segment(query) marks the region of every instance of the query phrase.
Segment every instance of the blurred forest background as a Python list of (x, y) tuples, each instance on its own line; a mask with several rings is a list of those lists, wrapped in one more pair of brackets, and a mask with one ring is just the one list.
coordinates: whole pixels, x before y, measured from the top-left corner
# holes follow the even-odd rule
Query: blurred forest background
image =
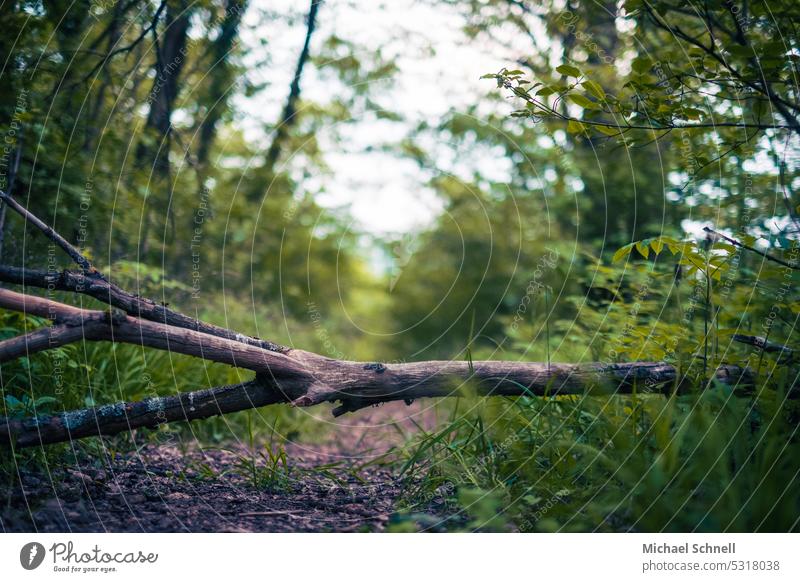
[[(478, 528), (531, 530), (617, 528), (787, 531), (799, 527), (797, 416), (790, 399), (798, 371), (792, 358), (731, 340), (738, 333), (793, 347), (799, 307), (795, 267), (800, 208), (798, 67), (800, 7), (793, 1), (543, 1), (493, 0), (400, 2), (223, 0), (2, 0), (0, 127), (4, 145), (0, 186), (64, 234), (120, 285), (204, 320), (335, 358), (390, 362), (458, 358), (577, 362), (668, 361), (700, 387), (690, 396), (473, 401), (436, 432), (417, 435), (406, 453), (402, 474), (415, 476), (408, 501), (442, 495), (467, 508)], [(66, 347), (1, 367), (6, 416), (167, 394), (233, 381), (236, 371), (196, 360), (124, 346), (86, 345)], [(40, 235), (3, 207), (0, 211), (0, 257), (5, 264), (57, 270), (69, 265)], [(322, 430), (308, 413), (274, 407), (259, 414), (258, 431), (311, 439)], [(744, 396), (714, 385), (711, 372), (721, 363), (749, 365), (759, 378), (756, 389)], [(190, 438), (207, 443), (241, 438), (245, 414), (193, 424)], [(2, 312), (2, 332), (6, 338), (42, 321)], [(792, 266), (785, 266), (703, 231), (705, 225)]]

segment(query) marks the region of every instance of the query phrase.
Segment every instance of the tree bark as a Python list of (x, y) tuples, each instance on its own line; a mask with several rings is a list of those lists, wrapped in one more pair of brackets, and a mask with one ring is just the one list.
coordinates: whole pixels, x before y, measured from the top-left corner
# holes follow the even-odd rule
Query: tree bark
[[(0, 341), (0, 363), (85, 339), (91, 341), (109, 341), (139, 345), (197, 357), (208, 360), (249, 369), (257, 372), (274, 373), (291, 378), (305, 373), (304, 365), (283, 354), (238, 341), (223, 338), (192, 330), (144, 320), (120, 313), (86, 310), (53, 301), (0, 288), (0, 307), (49, 319), (57, 324), (52, 327), (39, 329), (26, 335)], [(296, 350), (298, 354), (308, 353)]]
[(17, 448), (22, 448), (69, 441), (90, 436), (112, 435), (142, 427), (155, 428), (167, 422), (205, 418), (230, 412), (272, 404), (278, 401), (274, 392), (254, 381), (234, 385), (218, 387), (207, 390), (185, 393), (175, 396), (147, 399), (139, 402), (114, 404), (28, 419), (0, 420), (0, 443), (11, 444)]
[[(328, 367), (314, 370), (319, 380), (305, 379), (305, 394), (292, 401), (275, 380), (267, 375), (259, 374), (254, 381), (129, 403), (120, 403), (26, 419), (0, 419), (0, 445), (22, 448), (68, 441), (91, 436), (112, 435), (140, 428), (155, 428), (167, 422), (195, 420), (282, 402), (303, 406), (341, 400), (343, 404), (332, 411), (335, 416), (388, 401), (403, 400), (409, 403), (416, 398), (457, 396), (465, 394), (465, 388), (470, 382), (481, 396), (524, 396), (593, 395), (644, 393), (668, 394), (678, 385), (680, 378), (674, 368), (662, 363), (636, 363), (607, 366), (596, 364), (585, 365), (508, 362), (477, 362), (470, 366), (468, 362), (436, 361), (391, 365), (330, 361)], [(717, 370), (717, 380), (733, 386), (747, 386), (751, 382), (748, 373), (732, 365)]]
[(175, 0), (167, 4), (166, 19), (167, 23), (161, 36), (156, 38), (156, 51), (155, 76), (148, 100), (150, 105), (145, 130), (147, 138), (139, 143), (136, 156), (139, 167), (149, 167), (150, 180), (155, 189), (152, 203), (145, 206), (140, 234), (139, 249), (140, 257), (147, 257), (150, 249), (150, 234), (154, 225), (165, 234), (172, 232), (173, 214), (169, 196), (164, 200), (161, 190), (171, 191), (170, 176), (170, 155), (172, 131), (171, 117), (180, 89), (180, 76), (188, 56), (188, 37), (192, 8), (185, 0)]

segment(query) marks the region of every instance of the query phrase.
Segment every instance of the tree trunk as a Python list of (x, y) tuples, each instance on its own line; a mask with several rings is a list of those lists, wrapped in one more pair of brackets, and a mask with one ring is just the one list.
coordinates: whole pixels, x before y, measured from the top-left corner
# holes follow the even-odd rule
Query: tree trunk
[(191, 11), (184, 0), (168, 3), (166, 15), (166, 28), (159, 38), (156, 50), (156, 73), (148, 99), (150, 107), (146, 123), (145, 136), (146, 141), (140, 143), (137, 150), (137, 162), (139, 166), (149, 168), (151, 191), (158, 193), (147, 197), (153, 199), (149, 205), (145, 200), (139, 246), (139, 257), (146, 257), (149, 252), (149, 239), (154, 224), (166, 234), (168, 225), (172, 225), (172, 211), (168, 195), (166, 200), (161, 198), (161, 192), (171, 192), (169, 158), (171, 138), (171, 117), (179, 91), (180, 74), (186, 61), (188, 52), (187, 42)]
[(211, 68), (208, 75), (207, 90), (207, 110), (200, 125), (198, 142), (197, 158), (198, 164), (202, 170), (207, 165), (209, 153), (213, 144), (216, 132), (216, 127), (225, 108), (227, 97), (232, 81), (232, 68), (228, 61), (237, 39), (239, 26), (247, 5), (247, 0), (227, 0), (225, 7), (225, 15), (219, 28), (218, 36), (213, 43), (211, 52), (212, 56)]
[(274, 136), (266, 156), (265, 167), (270, 173), (274, 173), (274, 167), (278, 160), (283, 146), (291, 127), (296, 122), (297, 105), (300, 95), (300, 83), (304, 69), (309, 57), (311, 39), (315, 30), (317, 14), (322, 0), (312, 0), (307, 18), (307, 28), (303, 46), (300, 53), (293, 78), (290, 86), (290, 90), (280, 118), (277, 123)]
[[(27, 419), (0, 419), (0, 443), (20, 448), (68, 441), (89, 436), (112, 435), (139, 428), (155, 428), (167, 422), (195, 420), (282, 402), (307, 406), (341, 399), (342, 404), (332, 411), (335, 416), (387, 401), (403, 400), (408, 403), (417, 398), (458, 396), (473, 388), (482, 396), (536, 396), (629, 394), (634, 392), (662, 394), (671, 393), (679, 384), (680, 378), (673, 367), (662, 363), (638, 363), (609, 366), (594, 364), (586, 365), (526, 363), (518, 362), (474, 362), (434, 361), (392, 365), (335, 361), (322, 358), (327, 364), (313, 369), (313, 374), (299, 382), (278, 382), (268, 374), (259, 374), (254, 381), (165, 397), (150, 398), (139, 402), (114, 404)], [(733, 386), (748, 386), (751, 381), (748, 374), (739, 368), (731, 366), (717, 370), (717, 380)], [(295, 385), (294, 399), (280, 386)]]

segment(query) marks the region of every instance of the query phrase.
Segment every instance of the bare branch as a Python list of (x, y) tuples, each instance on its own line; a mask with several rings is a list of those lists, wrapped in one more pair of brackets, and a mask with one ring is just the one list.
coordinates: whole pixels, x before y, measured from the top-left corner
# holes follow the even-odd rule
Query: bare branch
[[(24, 336), (0, 342), (0, 362), (79, 340), (99, 341), (104, 340), (150, 347), (188, 355), (268, 374), (275, 374), (291, 379), (303, 376), (308, 383), (308, 374), (303, 363), (280, 353), (184, 328), (180, 328), (144, 320), (121, 314), (117, 315), (81, 309), (45, 299), (18, 293), (5, 289), (0, 289), (0, 307), (46, 318), (76, 329), (81, 333), (77, 334), (56, 328), (58, 335), (53, 345), (42, 344), (40, 335), (33, 336), (35, 343), (26, 345), (27, 351), (19, 355), (20, 341), (32, 336)], [(301, 357), (308, 353), (297, 350), (296, 354)]]
[(111, 435), (143, 427), (154, 428), (168, 422), (202, 419), (231, 412), (273, 404), (282, 400), (278, 392), (259, 382), (250, 381), (238, 384), (185, 393), (174, 396), (146, 399), (139, 402), (115, 404), (29, 419), (10, 419), (0, 418), (0, 443), (20, 448), (69, 441), (90, 436)]
[(57, 326), (41, 328), (22, 336), (0, 341), (0, 363), (14, 360), (23, 357), (27, 357), (31, 354), (42, 351), (55, 348), (80, 341), (84, 336), (84, 329), (63, 324)]
[(85, 83), (90, 79), (117, 55), (124, 53), (129, 53), (135, 49), (146, 37), (151, 31), (155, 32), (163, 12), (167, 6), (167, 0), (161, 0), (161, 1), (148, 25), (141, 30), (139, 34), (130, 44), (111, 50), (84, 75), (78, 80), (71, 84), (68, 88)]
[(4, 191), (0, 191), (0, 199), (24, 218), (40, 230), (53, 242), (63, 249), (77, 265), (79, 265), (86, 273), (97, 273), (97, 271), (88, 259), (77, 249), (52, 228), (17, 202), (14, 198)]
[(791, 357), (795, 353), (793, 349), (783, 344), (777, 342), (773, 342), (762, 336), (754, 336), (743, 334), (734, 334), (732, 337), (733, 341), (754, 346), (765, 352), (770, 353), (778, 352), (783, 356)]
[(86, 274), (67, 270), (59, 272), (51, 272), (0, 265), (0, 281), (15, 284), (53, 290), (69, 291), (87, 295), (121, 310), (132, 316), (180, 328), (193, 330), (206, 334), (234, 341), (279, 353), (288, 353), (290, 349), (272, 342), (252, 337), (181, 314), (149, 299), (133, 295), (107, 280), (98, 272)]

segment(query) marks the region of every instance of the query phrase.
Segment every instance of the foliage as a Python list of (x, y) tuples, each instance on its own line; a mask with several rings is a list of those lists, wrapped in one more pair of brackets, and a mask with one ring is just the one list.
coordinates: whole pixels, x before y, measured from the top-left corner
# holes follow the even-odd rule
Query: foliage
[(796, 405), (785, 409), (786, 380), (774, 388), (764, 389), (750, 398), (739, 398), (720, 386), (702, 393), (668, 398), (651, 395), (610, 399), (566, 397), (527, 399), (476, 407), (434, 435), (425, 436), (416, 450), (425, 446), (424, 462), (416, 454), (409, 479), (419, 483), (408, 490), (411, 503), (449, 492), (448, 502), (470, 517), (466, 529), (538, 531), (797, 531), (797, 442), (794, 436), (797, 414)]

